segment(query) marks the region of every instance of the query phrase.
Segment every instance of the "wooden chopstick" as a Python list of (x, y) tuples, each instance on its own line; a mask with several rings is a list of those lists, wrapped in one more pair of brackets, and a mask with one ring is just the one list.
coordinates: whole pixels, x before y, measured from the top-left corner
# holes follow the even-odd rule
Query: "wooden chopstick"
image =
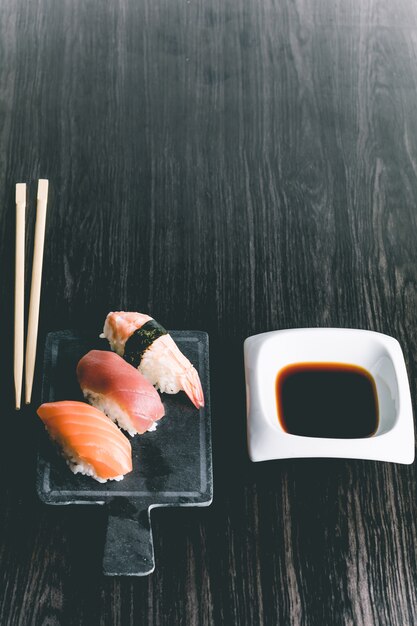
[(31, 400), (36, 356), (39, 316), (42, 272), (45, 231), (48, 190), (48, 180), (44, 179), (38, 180), (37, 203), (37, 208), (32, 273), (28, 326), (28, 331), (26, 347), (25, 378), (25, 400), (28, 405)]
[(15, 396), (15, 403), (16, 409), (20, 409), (21, 405), (22, 384), (23, 370), (24, 344), (24, 277), (25, 255), (25, 222), (26, 200), (26, 183), (17, 183), (15, 199), (16, 205), (16, 222), (15, 255), (15, 296), (14, 319), (14, 374)]

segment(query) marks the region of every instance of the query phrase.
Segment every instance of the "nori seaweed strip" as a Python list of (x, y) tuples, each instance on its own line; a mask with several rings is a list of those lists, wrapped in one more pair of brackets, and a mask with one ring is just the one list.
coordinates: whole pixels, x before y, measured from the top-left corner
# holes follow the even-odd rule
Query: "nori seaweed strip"
[(157, 322), (153, 319), (151, 319), (133, 333), (127, 340), (125, 344), (124, 359), (135, 367), (138, 368), (144, 353), (156, 339), (163, 335), (168, 334), (166, 330)]

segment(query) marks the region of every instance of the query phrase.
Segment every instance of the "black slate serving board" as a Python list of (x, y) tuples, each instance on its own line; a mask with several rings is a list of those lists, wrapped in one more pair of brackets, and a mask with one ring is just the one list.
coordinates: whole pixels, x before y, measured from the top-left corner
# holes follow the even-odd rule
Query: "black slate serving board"
[[(208, 506), (212, 500), (212, 469), (208, 348), (208, 334), (198, 331), (170, 331), (175, 341), (199, 372), (205, 396), (205, 407), (198, 411), (182, 392), (175, 395), (162, 394), (165, 413), (156, 430), (130, 439), (132, 445), (133, 471), (120, 482), (112, 481), (102, 484), (89, 477), (73, 474), (50, 441), (46, 433), (41, 438), (37, 472), (37, 492), (42, 501), (48, 504), (106, 504), (109, 515), (103, 562), (104, 575), (149, 575), (155, 568), (150, 520), (150, 509), (160, 506)], [(106, 341), (71, 331), (61, 331), (48, 334), (45, 347), (42, 392), (42, 402), (83, 399), (76, 378), (76, 366), (79, 359), (91, 349), (109, 349)]]

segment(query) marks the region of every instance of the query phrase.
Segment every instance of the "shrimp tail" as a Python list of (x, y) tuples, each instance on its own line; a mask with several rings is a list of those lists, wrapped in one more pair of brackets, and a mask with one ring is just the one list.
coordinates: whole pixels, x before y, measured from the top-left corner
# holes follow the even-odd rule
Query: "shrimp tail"
[(198, 409), (204, 406), (204, 396), (200, 380), (197, 372), (193, 366), (191, 366), (182, 374), (181, 379), (181, 386), (184, 391), (194, 405)]

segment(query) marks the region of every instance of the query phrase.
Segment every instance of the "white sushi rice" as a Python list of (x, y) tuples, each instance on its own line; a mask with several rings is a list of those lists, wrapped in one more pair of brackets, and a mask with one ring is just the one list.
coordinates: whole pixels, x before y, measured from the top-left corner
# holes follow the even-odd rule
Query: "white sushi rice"
[[(120, 428), (128, 432), (132, 437), (138, 432), (135, 428), (127, 412), (122, 409), (119, 404), (104, 396), (96, 393), (91, 390), (84, 388), (83, 391), (84, 396), (88, 402), (108, 416), (113, 422), (117, 423)], [(153, 432), (156, 428), (157, 424), (154, 422), (148, 430)]]
[(165, 356), (164, 353), (158, 352), (158, 358), (155, 358), (152, 352), (152, 345), (144, 353), (139, 366), (138, 369), (145, 377), (148, 381), (163, 393), (174, 394), (178, 393), (182, 389), (177, 376), (173, 375), (172, 370), (172, 359), (169, 355)]
[(64, 444), (62, 440), (55, 440), (59, 447), (60, 451), (66, 462), (70, 470), (75, 474), (79, 473), (93, 478), (100, 483), (105, 483), (109, 480), (121, 481), (125, 477), (122, 475), (108, 479), (104, 479), (98, 476), (97, 475), (93, 466), (85, 461), (77, 455), (73, 448)]

